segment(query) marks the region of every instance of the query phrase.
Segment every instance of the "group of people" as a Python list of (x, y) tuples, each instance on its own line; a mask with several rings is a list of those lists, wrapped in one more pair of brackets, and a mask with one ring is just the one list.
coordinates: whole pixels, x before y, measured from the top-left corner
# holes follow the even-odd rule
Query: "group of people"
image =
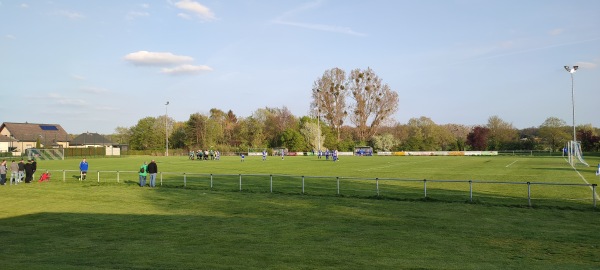
[(12, 160), (9, 168), (6, 160), (2, 160), (0, 164), (0, 185), (5, 185), (6, 183), (8, 170), (10, 169), (11, 175), (9, 180), (11, 185), (13, 184), (23, 183), (21, 182), (29, 183), (33, 180), (34, 174), (37, 169), (37, 162), (33, 159), (28, 159), (26, 163), (23, 158), (17, 163), (13, 160)]
[(328, 160), (329, 160), (330, 155), (333, 161), (338, 161), (338, 150), (331, 150), (331, 151), (328, 149), (324, 151), (320, 150), (318, 152), (318, 159), (321, 159), (322, 156), (325, 156), (325, 159)]
[[(153, 188), (156, 186), (156, 178), (158, 171), (158, 167), (154, 159), (150, 161), (152, 162), (148, 163), (144, 162), (139, 169), (138, 176), (139, 174), (139, 186), (142, 187), (146, 186), (146, 181), (149, 174), (150, 177), (149, 186)], [(79, 167), (80, 171), (80, 179), (85, 180), (89, 166), (88, 161), (84, 158), (80, 163)]]
[(216, 150), (204, 150), (204, 151), (201, 149), (195, 152), (192, 149), (189, 153), (189, 159), (192, 160), (196, 159), (199, 160), (220, 160), (220, 152)]
[(148, 175), (150, 176), (149, 187), (154, 188), (156, 184), (156, 178), (158, 171), (158, 167), (155, 161), (156, 160), (151, 160), (151, 161), (148, 165), (145, 161), (141, 166), (139, 172), (139, 183), (140, 187), (142, 187), (146, 186), (146, 180)]

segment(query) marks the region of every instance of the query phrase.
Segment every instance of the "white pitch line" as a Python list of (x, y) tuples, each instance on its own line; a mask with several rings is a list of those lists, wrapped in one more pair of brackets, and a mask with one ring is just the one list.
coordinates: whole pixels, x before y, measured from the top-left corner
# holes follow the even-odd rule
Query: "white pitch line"
[(519, 160), (516, 160), (511, 163), (505, 166), (506, 167), (508, 167), (512, 165), (518, 161)]
[[(585, 178), (575, 167), (576, 166), (571, 165), (571, 166), (577, 173), (586, 184), (590, 185), (590, 184)], [(594, 195), (596, 196), (596, 199), (600, 199), (600, 197), (597, 192), (597, 190)], [(589, 187), (592, 191), (594, 190), (592, 186), (589, 186)]]

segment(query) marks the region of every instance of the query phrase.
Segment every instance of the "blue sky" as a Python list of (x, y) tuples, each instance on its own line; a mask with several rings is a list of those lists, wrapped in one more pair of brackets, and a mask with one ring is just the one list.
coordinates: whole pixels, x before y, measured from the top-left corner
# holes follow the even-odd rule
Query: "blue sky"
[(600, 0), (581, 0), (477, 1), (473, 0), (377, 1), (330, 0), (304, 1), (225, 1), (221, 0), (93, 1), (42, 0), (34, 1), (0, 0), (0, 122), (60, 123), (69, 133), (91, 132), (112, 133), (117, 126), (130, 127), (143, 117), (164, 115), (168, 100), (168, 115), (178, 121), (186, 121), (193, 112), (207, 113), (211, 108), (230, 109), (240, 117), (250, 116), (257, 108), (286, 106), (297, 116), (308, 115), (313, 82), (326, 70), (336, 67), (346, 70), (372, 68), (399, 96), (399, 109), (393, 118), (400, 123), (407, 123), (410, 118), (425, 116), (440, 124), (452, 123), (469, 125), (486, 124), (489, 117), (495, 115), (519, 128), (538, 126), (551, 116), (558, 117), (572, 125), (571, 80), (563, 65), (580, 65), (575, 75), (575, 124), (590, 124), (600, 128)]

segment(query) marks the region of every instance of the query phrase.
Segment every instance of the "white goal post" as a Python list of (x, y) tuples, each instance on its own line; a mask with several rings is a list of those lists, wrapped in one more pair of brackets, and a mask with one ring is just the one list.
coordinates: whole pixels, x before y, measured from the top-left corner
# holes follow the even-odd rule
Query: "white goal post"
[(576, 141), (568, 141), (567, 146), (568, 160), (571, 165), (574, 166), (578, 163), (580, 163), (584, 165), (589, 167), (589, 164), (584, 161), (582, 154), (581, 146), (580, 142)]

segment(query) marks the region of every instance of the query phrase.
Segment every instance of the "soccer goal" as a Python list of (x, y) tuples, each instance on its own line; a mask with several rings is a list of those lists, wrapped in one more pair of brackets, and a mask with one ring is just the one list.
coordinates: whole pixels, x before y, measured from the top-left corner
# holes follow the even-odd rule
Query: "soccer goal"
[(26, 150), (26, 153), (29, 159), (51, 160), (64, 160), (64, 149), (60, 148), (61, 149), (37, 149), (31, 148)]
[(584, 165), (589, 167), (589, 164), (584, 161), (582, 154), (581, 146), (580, 142), (574, 141), (568, 141), (567, 146), (568, 160), (571, 165), (574, 166), (578, 163), (580, 163)]
[(264, 151), (268, 153), (267, 150), (267, 148), (248, 148), (248, 156), (262, 156), (263, 152)]

